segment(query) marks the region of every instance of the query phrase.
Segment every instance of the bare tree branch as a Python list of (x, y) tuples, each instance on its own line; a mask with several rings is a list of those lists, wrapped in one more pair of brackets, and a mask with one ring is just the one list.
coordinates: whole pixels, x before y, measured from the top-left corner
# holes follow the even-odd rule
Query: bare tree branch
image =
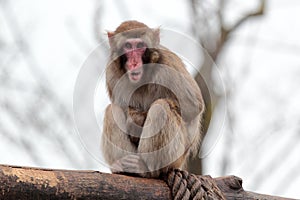
[[(203, 18), (207, 20), (205, 14), (199, 11), (201, 6), (200, 1), (194, 0), (190, 0), (190, 5), (192, 12), (192, 17), (194, 21), (193, 28), (194, 31), (197, 35), (199, 43), (203, 45), (207, 52), (204, 57), (204, 60), (198, 74), (197, 74), (195, 78), (202, 92), (202, 93), (206, 107), (206, 110), (204, 114), (203, 126), (204, 132), (207, 132), (210, 122), (212, 114), (219, 103), (219, 100), (223, 98), (222, 94), (219, 94), (213, 89), (216, 81), (212, 78), (215, 72), (214, 65), (223, 49), (229, 38), (228, 36), (251, 17), (263, 15), (265, 7), (265, 0), (261, 0), (261, 3), (258, 9), (246, 15), (235, 23), (230, 29), (226, 29), (224, 23), (224, 17), (225, 1), (221, 0), (218, 7), (219, 10), (215, 11), (215, 15), (219, 22), (213, 25), (217, 27), (215, 29), (220, 31), (218, 35), (210, 32), (206, 33), (210, 36), (208, 41), (203, 41), (207, 39), (207, 38), (198, 33), (204, 30), (212, 30), (209, 23), (201, 23), (199, 19)], [(193, 173), (201, 173), (199, 165), (199, 161), (196, 160), (190, 163), (189, 166), (198, 166), (199, 170), (195, 171), (193, 169)], [(204, 45), (209, 42), (214, 44), (210, 45)], [(211, 35), (215, 35), (215, 37), (211, 37)], [(229, 90), (224, 92), (230, 92)]]
[(231, 28), (227, 29), (223, 26), (225, 25), (222, 26), (223, 28), (226, 32), (226, 34), (229, 34), (233, 32), (243, 24), (245, 24), (243, 23), (249, 19), (249, 18), (257, 16), (262, 16), (264, 13), (265, 8), (266, 0), (261, 0), (259, 8), (255, 11), (247, 14), (237, 21)]

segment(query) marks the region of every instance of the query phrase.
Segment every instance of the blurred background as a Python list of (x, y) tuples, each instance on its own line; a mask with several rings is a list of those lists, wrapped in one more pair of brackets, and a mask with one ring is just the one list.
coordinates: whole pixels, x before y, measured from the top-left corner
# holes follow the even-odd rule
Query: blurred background
[[(300, 75), (300, 0), (271, 0), (267, 1), (255, 0), (246, 1), (228, 0), (179, 0), (175, 2), (171, 0), (153, 0), (149, 1), (127, 0), (92, 0), (88, 1), (54, 0), (37, 1), (33, 0), (14, 1), (0, 0), (0, 164), (4, 164), (69, 169), (90, 169), (107, 171), (104, 165), (93, 157), (87, 147), (90, 133), (86, 134), (84, 143), (77, 133), (73, 113), (73, 94), (77, 76), (83, 64), (91, 52), (106, 38), (105, 30), (113, 30), (124, 20), (135, 19), (145, 23), (151, 27), (161, 27), (178, 31), (192, 38), (205, 48), (210, 58), (203, 55), (198, 69), (210, 89), (211, 101), (207, 100), (209, 108), (206, 114), (207, 120), (212, 116), (209, 129), (213, 130), (214, 136), (207, 135), (213, 142), (203, 148), (206, 154), (202, 156), (202, 173), (214, 176), (235, 175), (242, 178), (245, 189), (257, 192), (296, 198), (300, 196)], [(98, 116), (100, 128), (104, 109), (109, 102), (104, 87), (96, 92), (101, 94), (95, 111)], [(99, 142), (90, 137), (91, 142), (97, 150)], [(185, 47), (183, 41), (174, 41), (177, 45)], [(199, 74), (195, 74), (196, 81), (202, 84)], [(105, 69), (105, 63), (97, 63), (101, 69)], [(223, 126), (214, 129), (221, 121)], [(225, 122), (222, 114), (225, 110)], [(218, 76), (223, 80), (218, 82)], [(95, 133), (100, 138), (100, 133)]]

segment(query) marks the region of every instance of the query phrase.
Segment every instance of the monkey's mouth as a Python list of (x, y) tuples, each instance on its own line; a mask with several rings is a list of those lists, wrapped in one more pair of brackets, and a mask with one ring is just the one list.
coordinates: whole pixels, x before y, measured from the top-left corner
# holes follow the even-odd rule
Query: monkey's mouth
[(142, 76), (142, 71), (143, 73), (142, 68), (142, 66), (140, 69), (136, 69), (136, 70), (129, 71), (129, 77), (132, 81), (136, 81), (135, 82), (140, 80)]
[(135, 70), (129, 71), (129, 77), (132, 81), (136, 81), (135, 82), (140, 80), (141, 79), (143, 74), (143, 70), (141, 69), (137, 69)]

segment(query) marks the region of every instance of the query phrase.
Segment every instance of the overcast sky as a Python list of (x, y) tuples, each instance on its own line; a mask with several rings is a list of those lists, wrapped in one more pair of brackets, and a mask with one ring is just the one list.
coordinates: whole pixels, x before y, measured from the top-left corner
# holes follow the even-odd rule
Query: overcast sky
[[(222, 105), (233, 107), (235, 123), (229, 128), (220, 116), (215, 116), (211, 125), (223, 123), (214, 132), (216, 142), (212, 144), (208, 155), (204, 160), (205, 175), (221, 176), (221, 166), (224, 150), (228, 145), (224, 139), (228, 137), (232, 139), (230, 155), (230, 164), (226, 174), (233, 174), (243, 178), (245, 189), (263, 193), (299, 198), (300, 142), (299, 138), (300, 100), (300, 47), (299, 0), (274, 0), (268, 2), (264, 17), (249, 20), (234, 33), (231, 40), (225, 48), (217, 64), (220, 77), (229, 77), (237, 84), (234, 89), (232, 99)], [(54, 90), (57, 97), (67, 108), (68, 112), (72, 114), (74, 87), (80, 71), (99, 43), (95, 38), (94, 17), (97, 1), (73, 1), (69, 0), (41, 1), (28, 0), (24, 1), (0, 3), (0, 42), (1, 69), (0, 73), (3, 79), (5, 70), (9, 70), (10, 77), (21, 89), (13, 89), (2, 84), (0, 97), (2, 101), (9, 99), (21, 114), (26, 113), (26, 104), (36, 92), (26, 92), (39, 81), (43, 81), (45, 85)], [(92, 135), (89, 139), (84, 136), (78, 137), (74, 126), (70, 131), (63, 130), (65, 126), (51, 118), (54, 128), (47, 132), (51, 137), (38, 136), (30, 124), (21, 126), (6, 114), (6, 110), (2, 107), (3, 111), (0, 115), (0, 126), (9, 132), (11, 140), (0, 130), (0, 163), (7, 164), (36, 166), (56, 168), (75, 168), (104, 169), (95, 158), (100, 159), (99, 141), (100, 135)], [(99, 37), (106, 39), (105, 30), (114, 30), (123, 20), (132, 19), (142, 21), (152, 27), (162, 27), (192, 37), (190, 11), (186, 1), (158, 0), (146, 1), (128, 0), (124, 1), (106, 0), (101, 4)], [(105, 92), (104, 77), (100, 77), (95, 94), (95, 114), (100, 125), (103, 115), (103, 111), (109, 102)], [(241, 5), (239, 1), (233, 1), (227, 20), (229, 25), (242, 15), (245, 10), (257, 6), (253, 0)], [(28, 47), (29, 54), (12, 54), (16, 49), (16, 37), (23, 38), (26, 42), (24, 48)], [(34, 158), (12, 141), (18, 140), (25, 136), (36, 158)], [(58, 147), (61, 140), (65, 143), (66, 148), (73, 152), (77, 164), (65, 158), (64, 150)], [(27, 56), (34, 60), (35, 65), (27, 66), (26, 61)], [(176, 45), (186, 47), (180, 41), (176, 41)], [(220, 80), (228, 88), (228, 80)], [(81, 158), (82, 155), (91, 156), (90, 158)], [(20, 33), (17, 37), (13, 32)], [(100, 63), (106, 59), (99, 59)]]

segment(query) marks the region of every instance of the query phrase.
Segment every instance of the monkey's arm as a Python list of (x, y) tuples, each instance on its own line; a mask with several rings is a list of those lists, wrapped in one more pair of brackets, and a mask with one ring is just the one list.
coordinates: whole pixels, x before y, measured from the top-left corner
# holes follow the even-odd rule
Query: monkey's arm
[(178, 101), (182, 117), (185, 122), (189, 122), (196, 118), (199, 115), (201, 115), (204, 109), (204, 104), (200, 89), (197, 84), (193, 78), (186, 69), (184, 64), (180, 58), (174, 53), (168, 50), (164, 47), (161, 48), (163, 49), (159, 49), (161, 57), (160, 60), (162, 66), (158, 68), (158, 74), (156, 72), (157, 80), (164, 80), (163, 84), (174, 93)]
[(116, 105), (110, 104), (106, 109), (105, 113), (103, 130), (102, 141), (101, 139), (102, 145), (102, 149), (103, 155), (108, 164), (111, 166), (118, 160), (119, 160), (127, 155), (131, 154), (136, 152), (136, 148), (131, 142), (126, 132), (126, 120), (125, 115), (121, 108)]

